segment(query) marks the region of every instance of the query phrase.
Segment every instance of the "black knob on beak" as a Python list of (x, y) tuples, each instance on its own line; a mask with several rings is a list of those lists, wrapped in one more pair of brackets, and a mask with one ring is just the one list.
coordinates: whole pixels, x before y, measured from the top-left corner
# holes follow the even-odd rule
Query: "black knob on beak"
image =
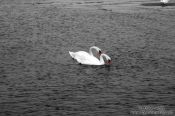
[(100, 51), (99, 49), (99, 55), (103, 54), (102, 53), (101, 49)]
[(111, 64), (111, 60), (108, 60), (108, 64)]

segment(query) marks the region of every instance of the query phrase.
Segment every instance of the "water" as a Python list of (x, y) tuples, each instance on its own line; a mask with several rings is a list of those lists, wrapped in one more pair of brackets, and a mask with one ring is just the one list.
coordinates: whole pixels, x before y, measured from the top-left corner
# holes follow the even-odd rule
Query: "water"
[[(174, 78), (175, 72), (175, 68), (174, 25), (175, 27), (173, 5), (167, 8), (161, 9), (161, 7), (144, 9), (140, 8), (131, 10), (131, 12), (113, 12), (109, 10), (97, 9), (60, 8), (56, 5), (45, 5), (40, 4), (36, 5), (27, 4), (21, 5), (14, 4), (10, 5), (7, 4), (0, 7), (0, 60), (0, 112), (1, 116), (5, 116), (9, 115), (16, 116), (20, 115), (24, 116), (31, 115), (56, 116), (68, 115), (95, 116), (106, 116), (137, 115), (132, 112), (142, 110), (138, 108), (148, 106), (155, 110), (158, 107), (163, 107), (167, 112), (174, 109), (175, 104), (174, 100), (175, 94)], [(112, 64), (109, 66), (92, 66), (80, 65), (69, 56), (68, 51), (76, 51), (81, 50), (88, 51), (89, 47), (94, 45), (99, 47), (104, 51), (112, 58)], [(148, 115), (150, 109), (146, 111)]]

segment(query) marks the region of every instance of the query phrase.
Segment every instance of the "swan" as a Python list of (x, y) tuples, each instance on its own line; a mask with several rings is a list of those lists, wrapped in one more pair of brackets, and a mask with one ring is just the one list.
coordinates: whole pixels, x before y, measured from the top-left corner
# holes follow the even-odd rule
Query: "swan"
[(92, 50), (93, 49), (95, 49), (98, 53), (100, 56), (102, 52), (101, 53), (101, 49), (95, 46), (92, 46), (91, 48), (90, 46), (89, 53), (88, 53), (84, 51), (72, 52), (69, 51), (70, 56), (74, 59), (76, 59), (78, 57), (87, 57), (91, 59), (94, 59), (99, 60), (93, 55)]
[(97, 58), (90, 56), (84, 56), (77, 54), (76, 54), (74, 58), (76, 59), (78, 63), (88, 65), (104, 65), (105, 63), (104, 58), (105, 56), (107, 63), (106, 64), (111, 64), (111, 58), (106, 54), (102, 53), (100, 56), (100, 60), (97, 59)]

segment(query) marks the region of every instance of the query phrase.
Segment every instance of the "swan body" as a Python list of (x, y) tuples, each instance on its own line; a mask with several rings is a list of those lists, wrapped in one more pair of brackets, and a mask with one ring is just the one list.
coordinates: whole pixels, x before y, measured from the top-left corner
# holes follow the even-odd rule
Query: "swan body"
[(95, 60), (99, 60), (93, 55), (92, 50), (93, 49), (95, 49), (100, 55), (101, 53), (101, 49), (95, 46), (92, 46), (91, 48), (90, 46), (89, 53), (85, 52), (85, 51), (71, 52), (69, 51), (70, 56), (74, 59), (88, 59), (86, 58), (91, 59), (94, 61)]
[(70, 55), (74, 57), (74, 59), (76, 59), (78, 63), (88, 65), (104, 65), (105, 63), (103, 58), (105, 57), (108, 62), (109, 65), (111, 61), (111, 59), (108, 55), (104, 54), (102, 54), (100, 55), (100, 59), (99, 61), (96, 57), (89, 55), (87, 55), (87, 53), (83, 51), (80, 51), (75, 53), (73, 52), (69, 52)]

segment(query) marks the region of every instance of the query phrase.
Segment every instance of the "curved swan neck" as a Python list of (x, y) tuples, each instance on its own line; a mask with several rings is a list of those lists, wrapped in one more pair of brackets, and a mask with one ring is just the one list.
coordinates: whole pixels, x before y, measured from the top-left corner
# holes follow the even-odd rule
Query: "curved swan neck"
[(91, 48), (90, 46), (89, 53), (91, 55), (93, 55), (92, 50), (93, 49), (97, 50), (97, 47), (93, 46)]
[(93, 55), (92, 51), (93, 47), (90, 47), (89, 52), (90, 55)]
[(105, 63), (103, 57), (104, 56), (106, 55), (102, 54), (100, 56), (100, 63), (104, 64)]

